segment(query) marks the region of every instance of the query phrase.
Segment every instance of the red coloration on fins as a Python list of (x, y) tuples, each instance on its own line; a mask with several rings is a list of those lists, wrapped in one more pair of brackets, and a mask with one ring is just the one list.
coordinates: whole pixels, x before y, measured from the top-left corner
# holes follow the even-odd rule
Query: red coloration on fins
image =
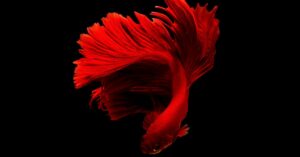
[(177, 135), (178, 137), (182, 137), (188, 134), (189, 129), (190, 129), (186, 123), (183, 127), (181, 127)]
[(76, 88), (80, 88), (85, 86), (92, 82), (100, 82), (101, 86), (92, 91), (90, 106), (96, 102), (100, 110), (107, 111), (111, 120), (117, 120), (126, 116), (138, 113), (143, 113), (146, 115), (143, 123), (143, 127), (146, 131), (141, 142), (141, 151), (146, 154), (156, 154), (171, 145), (176, 138), (185, 136), (188, 132), (189, 128), (186, 124), (182, 126), (182, 122), (186, 116), (188, 109), (188, 101), (189, 89), (193, 82), (213, 68), (216, 42), (219, 36), (219, 22), (215, 17), (217, 6), (208, 12), (206, 5), (202, 7), (198, 4), (195, 8), (191, 8), (184, 0), (165, 0), (167, 8), (156, 6), (161, 11), (150, 13), (155, 17), (151, 20), (143, 14), (135, 13), (138, 23), (134, 22), (130, 17), (125, 17), (116, 13), (109, 13), (106, 18), (102, 19), (103, 25), (96, 23), (92, 26), (88, 28), (88, 33), (81, 35), (78, 42), (82, 49), (79, 51), (84, 57), (74, 62), (77, 66), (75, 70), (74, 83)]

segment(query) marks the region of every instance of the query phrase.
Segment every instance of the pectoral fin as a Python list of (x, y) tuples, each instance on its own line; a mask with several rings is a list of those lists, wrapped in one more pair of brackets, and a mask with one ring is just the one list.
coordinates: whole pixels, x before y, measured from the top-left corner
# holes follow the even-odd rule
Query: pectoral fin
[(177, 135), (178, 137), (182, 137), (188, 134), (189, 128), (187, 124), (186, 124), (180, 128)]

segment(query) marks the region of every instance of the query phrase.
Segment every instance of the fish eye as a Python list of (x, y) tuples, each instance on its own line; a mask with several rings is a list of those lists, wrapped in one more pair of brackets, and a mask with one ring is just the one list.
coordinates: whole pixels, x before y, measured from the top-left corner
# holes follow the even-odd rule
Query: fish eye
[(160, 145), (158, 144), (156, 144), (153, 148), (153, 152), (155, 152), (159, 150), (160, 149)]

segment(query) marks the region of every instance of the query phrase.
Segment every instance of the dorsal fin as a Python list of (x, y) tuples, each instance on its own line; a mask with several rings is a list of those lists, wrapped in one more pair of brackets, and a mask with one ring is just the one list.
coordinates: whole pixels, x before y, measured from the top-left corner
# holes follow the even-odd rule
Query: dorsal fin
[(81, 47), (80, 52), (84, 57), (74, 62), (77, 66), (75, 70), (74, 79), (75, 87), (80, 88), (87, 85), (92, 82), (99, 81), (105, 77), (113, 74), (125, 68), (142, 60), (145, 60), (157, 63), (167, 64), (167, 59), (171, 57), (170, 53), (174, 48), (174, 44), (171, 37), (161, 21), (157, 20), (153, 21), (148, 18), (144, 15), (137, 13), (135, 13), (138, 23), (133, 21), (130, 17), (126, 18), (119, 14), (115, 13), (111, 13), (107, 15), (107, 17), (102, 19), (102, 24), (96, 23), (88, 28), (88, 33), (80, 36), (78, 43)]

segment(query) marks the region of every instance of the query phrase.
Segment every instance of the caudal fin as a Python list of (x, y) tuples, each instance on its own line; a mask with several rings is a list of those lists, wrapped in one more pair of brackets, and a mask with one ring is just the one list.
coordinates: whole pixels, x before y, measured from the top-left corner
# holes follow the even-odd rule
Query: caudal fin
[(207, 5), (201, 7), (198, 3), (195, 8), (190, 7), (185, 0), (164, 0), (167, 4), (168, 8), (161, 8), (170, 15), (171, 15), (175, 22), (171, 24), (167, 21), (166, 24), (171, 30), (174, 35), (175, 43), (176, 43), (178, 59), (180, 60), (183, 66), (186, 71), (187, 77), (191, 84), (196, 80), (207, 72), (213, 67), (214, 63), (214, 59), (216, 48), (216, 42), (219, 36), (219, 21), (215, 18), (215, 14), (217, 10), (217, 7), (215, 7), (210, 11), (208, 10)]

